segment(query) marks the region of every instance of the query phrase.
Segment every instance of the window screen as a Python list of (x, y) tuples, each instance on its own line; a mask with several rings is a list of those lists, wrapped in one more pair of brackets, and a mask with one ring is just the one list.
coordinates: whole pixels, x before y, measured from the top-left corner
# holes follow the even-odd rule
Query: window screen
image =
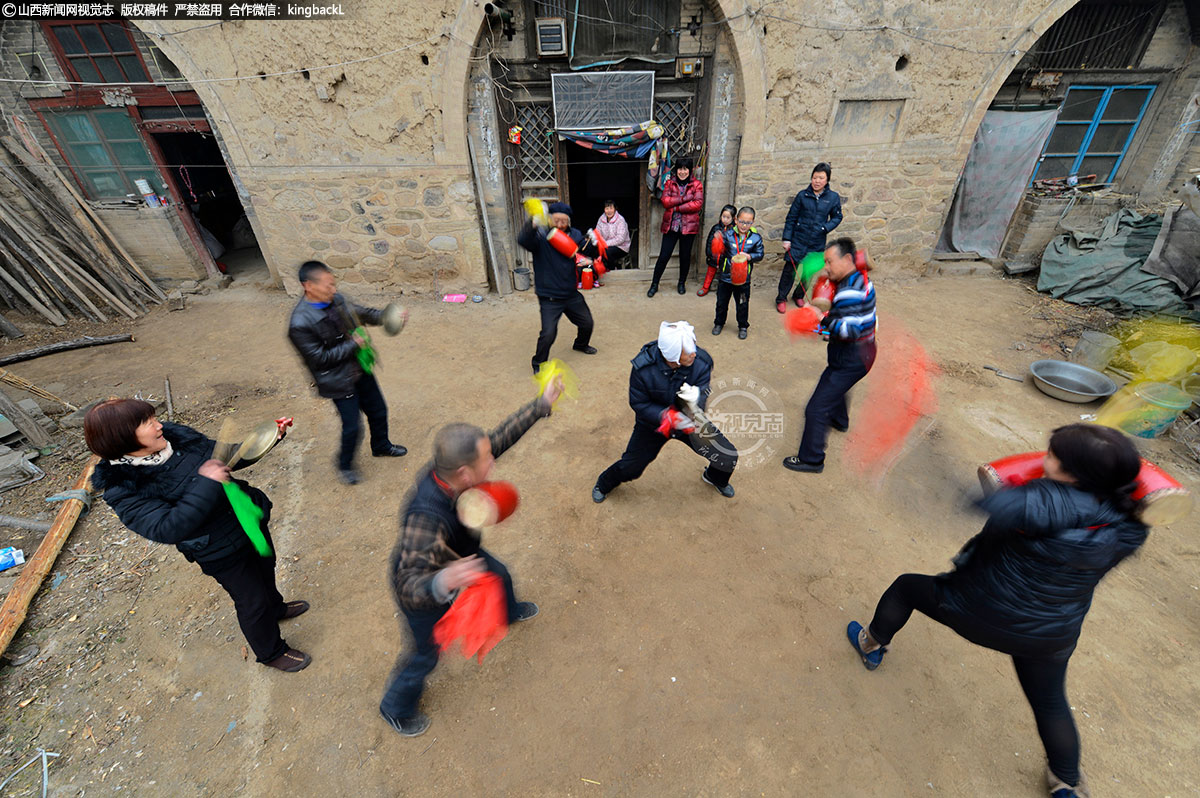
[(149, 78), (127, 29), (120, 22), (52, 23), (48, 27), (65, 60), (64, 66), (73, 79), (84, 82), (105, 83), (148, 82)]
[(1033, 175), (1033, 179), (1046, 179), (1078, 175), (1082, 177), (1095, 174), (1097, 182), (1112, 182), (1155, 90), (1155, 86), (1093, 86), (1080, 85), (1070, 87), (1060, 110), (1058, 120)]
[(639, 124), (651, 119), (654, 111), (654, 73), (649, 71), (620, 71), (616, 72), (584, 72), (551, 74), (556, 129), (565, 130), (605, 129)]
[(137, 178), (146, 179), (156, 188), (161, 187), (161, 179), (128, 113), (123, 110), (98, 109), (85, 111), (45, 113), (45, 118), (69, 164), (82, 183), (86, 193), (91, 199), (123, 199), (128, 194), (140, 194), (134, 183)]

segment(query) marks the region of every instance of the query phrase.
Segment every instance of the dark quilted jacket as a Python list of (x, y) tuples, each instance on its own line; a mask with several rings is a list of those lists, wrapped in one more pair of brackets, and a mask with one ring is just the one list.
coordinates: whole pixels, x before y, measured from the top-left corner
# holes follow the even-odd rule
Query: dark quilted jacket
[(709, 393), (712, 369), (712, 359), (706, 351), (698, 347), (692, 365), (671, 369), (659, 350), (657, 341), (652, 341), (643, 346), (638, 355), (631, 361), (633, 366), (630, 379), (629, 402), (636, 415), (635, 423), (658, 428), (665, 409), (679, 406), (676, 395), (685, 382), (700, 389), (699, 407), (705, 410)]
[[(181, 425), (164, 423), (162, 432), (173, 448), (173, 455), (160, 466), (139, 466), (99, 462), (91, 481), (125, 526), (140, 536), (159, 543), (173, 544), (188, 560), (206, 562), (229, 556), (251, 544), (236, 518), (219, 482), (198, 475), (198, 468), (213, 455), (214, 442), (195, 430)], [(264, 512), (263, 526), (269, 521), (271, 503), (264, 493), (240, 480), (235, 480)]]
[(983, 502), (990, 517), (983, 530), (965, 546), (956, 559), (956, 569), (940, 578), (940, 599), (945, 608), (996, 633), (1026, 644), (1030, 650), (1066, 649), (1074, 645), (1091, 604), (1094, 588), (1105, 574), (1142, 545), (1148, 534), (1147, 527), (1094, 495), (1067, 484), (1040, 478), (1020, 487), (1000, 491)]

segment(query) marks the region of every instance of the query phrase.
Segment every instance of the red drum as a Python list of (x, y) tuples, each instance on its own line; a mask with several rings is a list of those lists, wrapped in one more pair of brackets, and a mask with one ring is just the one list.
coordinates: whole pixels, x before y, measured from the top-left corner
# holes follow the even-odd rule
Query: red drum
[(461, 494), (457, 501), (457, 514), (461, 522), (469, 528), (477, 529), (498, 524), (515, 512), (519, 503), (517, 490), (512, 483), (504, 481), (481, 482)]
[[(1147, 525), (1154, 526), (1173, 523), (1183, 518), (1190, 512), (1193, 502), (1190, 492), (1156, 465), (1144, 459), (1132, 498), (1141, 502), (1140, 520)], [(1044, 452), (1030, 452), (1002, 458), (979, 467), (978, 476), (985, 495), (990, 495), (1002, 487), (1017, 487), (1044, 476), (1043, 467)]]
[(574, 257), (578, 249), (577, 245), (571, 237), (561, 230), (554, 228), (547, 233), (547, 239), (555, 250), (567, 257)]
[(594, 282), (594, 270), (590, 267), (584, 267), (581, 271), (581, 282), (583, 290), (589, 290), (593, 288)]
[(836, 285), (827, 277), (822, 276), (814, 281), (812, 289), (811, 304), (824, 312), (828, 312), (831, 308), (836, 291)]
[(747, 282), (749, 271), (749, 257), (743, 253), (738, 253), (731, 258), (730, 277), (732, 285), (742, 285)]

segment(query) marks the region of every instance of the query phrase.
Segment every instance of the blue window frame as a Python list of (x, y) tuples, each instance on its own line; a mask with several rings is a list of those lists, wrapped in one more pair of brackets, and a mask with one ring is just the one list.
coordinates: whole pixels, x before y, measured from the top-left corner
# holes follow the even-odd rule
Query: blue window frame
[(1076, 85), (1070, 87), (1061, 107), (1058, 119), (1035, 169), (1032, 180), (1095, 174), (1097, 182), (1112, 182), (1157, 87), (1144, 85), (1122, 85), (1106, 86)]

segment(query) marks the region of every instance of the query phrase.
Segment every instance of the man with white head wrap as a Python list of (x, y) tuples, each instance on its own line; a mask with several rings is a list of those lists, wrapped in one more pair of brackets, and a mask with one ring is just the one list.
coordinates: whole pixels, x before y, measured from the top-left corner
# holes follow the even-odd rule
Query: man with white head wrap
[(633, 360), (630, 381), (629, 402), (635, 413), (635, 426), (622, 457), (599, 476), (592, 493), (593, 500), (599, 504), (620, 483), (637, 479), (670, 439), (682, 441), (710, 462), (701, 478), (726, 498), (733, 498), (734, 490), (728, 483), (738, 459), (736, 448), (710, 423), (704, 424), (692, 416), (706, 407), (713, 364), (709, 354), (697, 346), (694, 328), (685, 321), (661, 323), (658, 340), (645, 344)]

